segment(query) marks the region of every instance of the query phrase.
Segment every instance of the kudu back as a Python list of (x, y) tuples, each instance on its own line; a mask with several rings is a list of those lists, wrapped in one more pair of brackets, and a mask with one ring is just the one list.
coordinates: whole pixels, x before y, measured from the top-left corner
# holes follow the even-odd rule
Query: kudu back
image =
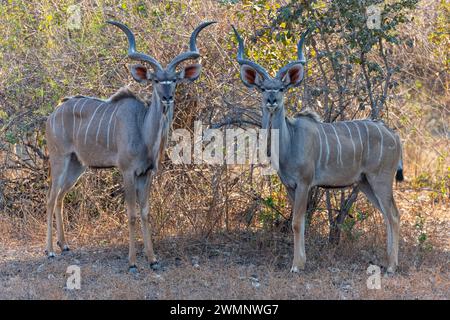
[[(380, 121), (364, 120), (346, 121), (331, 123), (323, 123), (316, 114), (310, 111), (301, 112), (296, 118), (286, 118), (283, 98), (287, 89), (300, 85), (303, 79), (305, 59), (302, 48), (307, 32), (303, 34), (297, 46), (298, 54), (297, 61), (291, 62), (279, 70), (275, 77), (271, 77), (264, 68), (254, 62), (244, 58), (244, 42), (233, 26), (238, 43), (237, 61), (241, 66), (241, 79), (246, 86), (258, 90), (262, 96), (262, 129), (278, 129), (278, 174), (287, 191), (293, 206), (292, 228), (294, 235), (294, 256), (291, 271), (297, 272), (305, 267), (306, 259), (304, 235), (305, 229), (305, 216), (309, 190), (313, 187), (338, 188), (358, 184), (360, 189), (374, 206), (383, 214), (387, 227), (388, 272), (393, 272), (398, 264), (398, 250), (400, 218), (393, 196), (393, 184), (394, 176), (399, 180), (403, 180), (401, 156), (401, 142), (399, 136)], [(269, 130), (268, 139), (271, 137)]]
[(131, 67), (131, 73), (134, 79), (141, 83), (151, 82), (153, 89), (150, 103), (142, 101), (127, 89), (122, 89), (106, 100), (82, 96), (77, 96), (65, 99), (48, 118), (46, 125), (46, 133), (51, 171), (51, 187), (48, 195), (47, 208), (47, 244), (46, 251), (49, 257), (54, 257), (52, 236), (53, 216), (56, 215), (56, 221), (58, 244), (62, 251), (70, 250), (65, 240), (62, 215), (64, 195), (73, 187), (78, 179), (88, 167), (95, 168), (103, 168), (116, 167), (122, 172), (129, 227), (129, 266), (131, 271), (136, 272), (135, 226), (137, 217), (136, 204), (139, 204), (145, 254), (153, 269), (158, 267), (151, 239), (149, 205), (149, 193), (153, 176), (157, 171), (164, 152), (173, 115), (175, 89), (177, 84), (183, 81), (194, 81), (200, 76), (201, 66), (197, 64), (189, 65), (177, 72), (177, 66), (184, 61), (201, 57), (195, 42), (200, 31), (214, 22), (204, 22), (195, 29), (190, 37), (189, 50), (178, 55), (165, 68), (153, 57), (136, 51), (135, 37), (128, 27), (118, 22), (107, 22), (121, 29), (128, 37), (128, 57), (149, 64), (153, 69), (148, 69), (141, 64), (136, 64)]

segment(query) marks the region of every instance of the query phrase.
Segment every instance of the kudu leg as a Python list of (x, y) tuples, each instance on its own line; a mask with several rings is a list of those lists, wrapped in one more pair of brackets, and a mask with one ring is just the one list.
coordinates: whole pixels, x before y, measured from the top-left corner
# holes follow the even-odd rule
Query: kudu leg
[(53, 213), (56, 217), (57, 235), (57, 242), (63, 252), (69, 249), (65, 240), (62, 215), (63, 207), (63, 200), (66, 193), (73, 187), (80, 175), (84, 172), (84, 168), (73, 155), (68, 155), (63, 158), (51, 161), (51, 175), (52, 181), (47, 202), (47, 247), (46, 251), (49, 257), (54, 256), (52, 235), (53, 223)]
[(367, 180), (362, 182), (359, 185), (360, 189), (366, 196), (372, 205), (381, 212), (385, 221), (387, 230), (387, 245), (388, 255), (390, 255), (390, 253), (392, 245), (392, 231), (391, 226), (388, 222), (385, 212), (383, 211), (379, 202), (372, 188), (368, 182)]
[(386, 223), (387, 233), (387, 246), (388, 262), (387, 273), (394, 273), (398, 263), (399, 231), (400, 233), (400, 216), (393, 197), (392, 182), (392, 178), (390, 177), (383, 178), (383, 176), (375, 176), (373, 177), (368, 177), (368, 182), (378, 203), (378, 207), (383, 214)]
[(66, 194), (69, 190), (73, 188), (78, 179), (84, 172), (85, 168), (78, 160), (75, 155), (70, 155), (66, 160), (63, 170), (60, 174), (60, 187), (56, 198), (55, 211), (58, 240), (57, 243), (62, 251), (69, 251), (69, 248), (66, 242), (64, 233), (63, 216), (63, 201)]
[(305, 246), (305, 220), (307, 203), (308, 193), (308, 187), (301, 185), (297, 185), (295, 192), (295, 196), (293, 212), (292, 223), (292, 228), (294, 235), (294, 257), (292, 266), (291, 271), (296, 273), (305, 268), (306, 259)]
[(150, 189), (152, 181), (152, 173), (150, 172), (145, 175), (137, 178), (137, 192), (141, 218), (141, 225), (143, 237), (145, 254), (153, 269), (157, 267), (157, 260), (155, 256), (151, 236), (150, 212), (149, 207), (149, 201)]
[(56, 201), (60, 190), (61, 172), (64, 171), (64, 159), (57, 158), (55, 159), (50, 159), (51, 175), (51, 184), (50, 189), (48, 193), (47, 200), (47, 227), (46, 248), (45, 252), (48, 257), (54, 257), (55, 255), (53, 247), (53, 220), (55, 209)]
[(58, 191), (55, 183), (52, 183), (50, 190), (48, 194), (47, 205), (47, 231), (46, 244), (46, 248), (45, 252), (48, 257), (54, 257), (55, 255), (53, 247), (53, 240), (52, 236), (53, 226), (53, 215)]
[(133, 173), (124, 173), (124, 179), (125, 201), (127, 208), (128, 219), (129, 231), (129, 268), (131, 272), (136, 272), (136, 249), (135, 245), (136, 237), (136, 221), (137, 217), (136, 210), (136, 179)]

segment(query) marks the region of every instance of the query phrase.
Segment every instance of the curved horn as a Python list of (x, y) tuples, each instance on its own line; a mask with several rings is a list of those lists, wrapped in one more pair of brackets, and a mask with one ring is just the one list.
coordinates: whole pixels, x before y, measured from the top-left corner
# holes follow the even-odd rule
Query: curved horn
[(238, 47), (237, 60), (240, 65), (244, 64), (248, 65), (252, 67), (259, 73), (264, 77), (267, 79), (271, 77), (269, 75), (267, 72), (263, 67), (256, 63), (250, 60), (244, 58), (244, 43), (242, 39), (237, 31), (233, 25), (232, 26), (234, 32), (238, 42)]
[(108, 20), (107, 23), (114, 25), (121, 29), (126, 35), (128, 39), (129, 44), (128, 51), (128, 57), (135, 60), (144, 61), (149, 63), (155, 70), (155, 71), (163, 69), (159, 62), (157, 60), (150, 56), (136, 51), (136, 44), (134, 35), (130, 29), (125, 25), (116, 21)]
[(168, 65), (166, 69), (174, 71), (178, 64), (185, 60), (190, 59), (195, 59), (200, 57), (200, 54), (198, 49), (196, 45), (196, 41), (197, 37), (201, 30), (202, 30), (206, 27), (212, 24), (217, 23), (216, 21), (208, 21), (200, 24), (192, 33), (190, 39), (189, 45), (190, 47), (188, 52), (184, 52), (175, 57)]
[(297, 45), (297, 60), (289, 63), (280, 69), (277, 73), (276, 78), (279, 78), (283, 76), (287, 70), (288, 70), (294, 65), (300, 63), (304, 66), (306, 64), (306, 60), (305, 56), (303, 52), (303, 45), (307, 34), (309, 33), (310, 29), (309, 29), (303, 33)]

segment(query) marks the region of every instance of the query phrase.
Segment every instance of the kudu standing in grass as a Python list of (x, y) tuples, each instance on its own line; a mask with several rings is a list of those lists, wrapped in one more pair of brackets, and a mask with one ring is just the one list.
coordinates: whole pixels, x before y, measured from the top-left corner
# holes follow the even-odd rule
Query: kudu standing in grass
[(262, 94), (262, 129), (278, 129), (279, 141), (278, 174), (287, 191), (293, 206), (292, 228), (294, 235), (294, 256), (291, 272), (298, 272), (305, 267), (306, 258), (304, 237), (306, 208), (309, 190), (315, 186), (327, 188), (339, 188), (357, 184), (373, 205), (382, 212), (387, 226), (387, 234), (388, 272), (394, 272), (398, 262), (398, 248), (400, 217), (393, 196), (393, 179), (397, 169), (397, 180), (403, 180), (401, 161), (401, 144), (399, 136), (379, 121), (361, 120), (326, 123), (321, 122), (317, 115), (310, 111), (300, 113), (296, 118), (286, 118), (283, 99), (286, 90), (299, 85), (303, 79), (305, 59), (302, 49), (306, 33), (303, 34), (298, 44), (298, 60), (290, 63), (279, 70), (275, 77), (271, 77), (263, 67), (244, 58), (244, 43), (237, 31), (233, 28), (239, 44), (237, 60), (241, 67), (241, 78), (246, 87), (255, 88)]
[(152, 82), (153, 89), (151, 101), (148, 105), (126, 89), (122, 89), (107, 100), (80, 96), (68, 98), (49, 116), (46, 125), (46, 132), (51, 170), (51, 188), (48, 195), (47, 212), (48, 223), (46, 251), (49, 257), (54, 256), (52, 237), (53, 214), (55, 214), (58, 238), (58, 244), (62, 251), (69, 250), (64, 235), (62, 212), (64, 195), (71, 189), (87, 167), (96, 168), (116, 167), (122, 172), (129, 225), (129, 265), (131, 271), (136, 272), (135, 226), (137, 217), (135, 204), (139, 203), (145, 254), (153, 269), (158, 267), (153, 248), (149, 220), (149, 194), (152, 178), (163, 156), (172, 120), (176, 85), (183, 80), (195, 81), (200, 75), (201, 66), (197, 64), (190, 65), (177, 72), (176, 68), (183, 61), (200, 57), (196, 44), (196, 38), (201, 30), (214, 22), (204, 22), (195, 29), (190, 38), (190, 50), (179, 54), (165, 68), (153, 57), (136, 51), (135, 37), (128, 27), (118, 22), (107, 21), (119, 28), (126, 34), (129, 43), (128, 58), (148, 63), (153, 68), (153, 72), (140, 64), (132, 65), (131, 74), (136, 81), (142, 83)]

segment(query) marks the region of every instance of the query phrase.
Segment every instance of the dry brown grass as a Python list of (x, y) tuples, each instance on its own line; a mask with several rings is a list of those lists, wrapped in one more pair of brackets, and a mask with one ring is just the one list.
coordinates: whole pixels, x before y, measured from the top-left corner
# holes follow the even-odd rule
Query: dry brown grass
[[(0, 299), (277, 299), (449, 299), (450, 285), (449, 252), (450, 212), (447, 203), (436, 203), (430, 191), (413, 191), (405, 184), (396, 193), (402, 215), (399, 271), (393, 276), (382, 278), (382, 288), (378, 290), (368, 290), (366, 284), (367, 278), (366, 269), (371, 264), (383, 265), (385, 254), (384, 228), (380, 215), (373, 216), (367, 223), (357, 229), (363, 233), (357, 242), (346, 236), (338, 247), (327, 245), (326, 232), (319, 232), (322, 219), (317, 216), (307, 235), (307, 250), (308, 260), (306, 270), (298, 275), (288, 273), (293, 249), (291, 233), (281, 233), (277, 231), (239, 232), (214, 234), (209, 238), (166, 236), (156, 239), (156, 251), (163, 266), (163, 271), (152, 272), (141, 254), (138, 259), (139, 273), (134, 275), (127, 273), (127, 232), (125, 224), (112, 225), (105, 216), (90, 226), (85, 225), (72, 229), (68, 235), (73, 251), (49, 261), (43, 254), (44, 224), (38, 223), (30, 229), (35, 230), (34, 234), (25, 234), (8, 227), (8, 221), (1, 221), (3, 239), (0, 249)], [(68, 290), (64, 288), (68, 276), (65, 272), (68, 266), (74, 264), (81, 266), (82, 284), (81, 290)], [(423, 228), (428, 238), (422, 243), (418, 242), (417, 211), (426, 218)], [(258, 288), (252, 278), (258, 278)]]

